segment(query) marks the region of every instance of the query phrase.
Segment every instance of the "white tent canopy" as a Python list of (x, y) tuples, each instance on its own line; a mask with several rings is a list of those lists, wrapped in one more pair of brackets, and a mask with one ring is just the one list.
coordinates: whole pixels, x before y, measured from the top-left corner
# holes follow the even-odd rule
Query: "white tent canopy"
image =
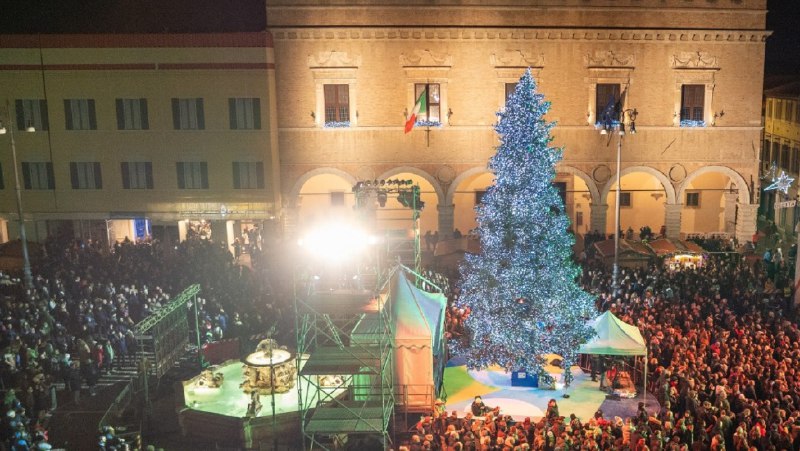
[(395, 347), (395, 384), (404, 399), (398, 399), (398, 403), (404, 403), (408, 406), (431, 406), (440, 374), (439, 365), (443, 362), (444, 342), (444, 322), (446, 299), (443, 294), (426, 292), (415, 287), (403, 271), (397, 270), (391, 282), (390, 295), (394, 317), (396, 321)]
[[(443, 294), (426, 292), (415, 287), (404, 266), (398, 266), (391, 277), (388, 288), (388, 295), (392, 311), (395, 349), (393, 353), (395, 390), (399, 397), (396, 402), (410, 408), (428, 408), (432, 406), (437, 390), (441, 383), (445, 355), (444, 323), (447, 300)], [(375, 341), (381, 330), (381, 325), (377, 315), (365, 315), (354, 328), (352, 335), (354, 343), (367, 343)]]
[(621, 356), (644, 356), (644, 386), (643, 390), (645, 404), (647, 396), (648, 350), (646, 343), (638, 328), (622, 321), (609, 311), (606, 311), (595, 320), (593, 326), (597, 334), (593, 339), (579, 347), (579, 353)]
[(644, 338), (638, 328), (622, 321), (609, 311), (606, 311), (595, 320), (593, 326), (597, 334), (592, 340), (580, 346), (579, 353), (588, 354), (614, 355), (621, 356), (632, 356), (647, 355), (647, 349)]

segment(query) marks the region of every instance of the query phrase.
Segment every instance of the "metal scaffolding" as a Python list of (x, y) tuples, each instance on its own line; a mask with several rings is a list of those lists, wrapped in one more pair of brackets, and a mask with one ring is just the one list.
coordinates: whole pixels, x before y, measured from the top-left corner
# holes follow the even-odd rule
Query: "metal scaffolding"
[(379, 290), (322, 290), (313, 288), (312, 279), (301, 287), (296, 285), (295, 303), (297, 331), (298, 398), (304, 449), (321, 448), (331, 450), (342, 437), (352, 438), (371, 435), (379, 437), (385, 450), (391, 446), (389, 428), (394, 410), (394, 365), (392, 355), (394, 336), (394, 324), (387, 297), (381, 295)]
[(372, 212), (373, 219), (376, 223), (372, 225), (376, 232), (381, 228), (377, 226), (377, 208), (383, 209), (386, 205), (389, 195), (397, 195), (397, 200), (404, 208), (386, 210), (411, 212), (410, 219), (407, 215), (400, 218), (384, 219), (384, 221), (399, 220), (403, 222), (411, 221), (410, 238), (407, 227), (397, 230), (387, 230), (383, 236), (384, 244), (379, 260), (390, 264), (399, 263), (413, 267), (416, 273), (421, 273), (421, 241), (419, 221), (421, 212), (425, 204), (421, 199), (421, 190), (418, 184), (414, 184), (412, 180), (375, 180), (359, 182), (352, 188), (356, 199), (356, 209), (365, 213), (361, 220), (366, 220), (368, 216), (367, 212)]
[(194, 284), (187, 288), (170, 302), (162, 307), (134, 326), (133, 330), (137, 344), (137, 361), (153, 359), (146, 365), (151, 373), (160, 378), (171, 368), (185, 350), (189, 340), (189, 326), (187, 320), (187, 303), (191, 301), (196, 303), (196, 296), (200, 289), (200, 285)]

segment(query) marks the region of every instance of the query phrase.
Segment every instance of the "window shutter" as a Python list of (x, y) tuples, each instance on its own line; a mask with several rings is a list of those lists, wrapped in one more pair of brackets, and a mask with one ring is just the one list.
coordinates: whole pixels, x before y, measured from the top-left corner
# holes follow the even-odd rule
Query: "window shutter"
[(55, 182), (53, 165), (51, 162), (47, 162), (49, 163), (46, 163), (47, 171), (48, 185), (48, 189), (53, 190), (55, 189)]
[(95, 184), (95, 188), (98, 189), (102, 189), (102, 182), (101, 165), (98, 161), (93, 163), (94, 168)]
[(42, 131), (49, 131), (49, 115), (47, 105), (47, 100), (43, 100), (39, 100), (40, 108), (41, 119), (41, 123)]
[(27, 125), (25, 120), (24, 107), (23, 102), (20, 98), (15, 101), (16, 114), (17, 128), (19, 130), (24, 130)]
[(180, 124), (180, 110), (179, 99), (175, 98), (172, 98), (172, 107), (173, 123), (173, 127), (176, 131), (181, 129)]
[(234, 189), (241, 189), (240, 172), (240, 163), (236, 162), (233, 162), (233, 185)]
[(64, 99), (65, 121), (65, 130), (74, 130), (73, 123), (72, 111), (71, 106), (71, 99)]
[(325, 118), (324, 119), (325, 122), (331, 122), (336, 120), (336, 85), (324, 85)]
[(178, 162), (177, 164), (176, 162), (177, 174), (178, 188), (181, 189), (185, 189), (184, 163), (180, 162)]
[(204, 189), (208, 189), (209, 187), (208, 174), (207, 162), (202, 162), (200, 163), (201, 171), (201, 176), (202, 188)]
[(116, 99), (116, 104), (117, 124), (118, 130), (125, 130), (124, 111), (123, 99)]
[(122, 184), (124, 189), (130, 189), (130, 184), (129, 163), (127, 162), (122, 162), (121, 165)]
[(144, 98), (139, 99), (140, 104), (141, 122), (141, 126), (142, 130), (149, 130), (149, 123), (147, 105), (147, 100), (148, 99)]
[(257, 188), (262, 189), (264, 188), (264, 163), (259, 161), (256, 165), (257, 184)]
[(88, 99), (87, 102), (88, 106), (89, 118), (89, 126), (90, 130), (96, 130), (97, 126), (95, 108), (95, 103), (94, 99)]
[(258, 98), (254, 98), (253, 101), (254, 129), (261, 129), (260, 104), (260, 99)]
[(196, 101), (197, 115), (197, 119), (198, 129), (201, 130), (205, 129), (204, 118), (204, 114), (203, 99), (199, 97)]
[(231, 130), (237, 129), (236, 116), (236, 98), (229, 98), (229, 126)]
[(72, 189), (78, 189), (79, 187), (78, 172), (77, 167), (77, 163), (71, 161), (70, 166), (70, 171), (71, 183)]
[(152, 162), (146, 162), (145, 164), (146, 176), (146, 180), (147, 188), (149, 189), (153, 189), (154, 185), (153, 179)]
[(24, 188), (30, 190), (31, 188), (30, 165), (30, 163), (24, 162), (21, 163), (22, 166)]

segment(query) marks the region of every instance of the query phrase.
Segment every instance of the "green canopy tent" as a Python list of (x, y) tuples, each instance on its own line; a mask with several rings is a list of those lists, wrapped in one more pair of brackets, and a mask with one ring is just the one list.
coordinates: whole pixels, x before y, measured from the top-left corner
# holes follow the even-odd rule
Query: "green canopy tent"
[(608, 310), (594, 320), (593, 327), (597, 333), (593, 339), (579, 347), (579, 353), (586, 354), (622, 356), (644, 356), (645, 360), (644, 371), (644, 397), (645, 403), (647, 394), (648, 352), (646, 343), (639, 329), (635, 326), (625, 323)]

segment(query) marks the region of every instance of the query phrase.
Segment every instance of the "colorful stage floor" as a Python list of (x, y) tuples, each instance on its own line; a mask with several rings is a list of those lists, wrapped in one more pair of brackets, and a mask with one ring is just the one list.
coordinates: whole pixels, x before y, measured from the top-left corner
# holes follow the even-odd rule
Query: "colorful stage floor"
[[(500, 406), (502, 414), (509, 415), (519, 422), (529, 416), (534, 421), (544, 416), (549, 399), (556, 399), (561, 414), (567, 416), (574, 412), (583, 422), (592, 417), (599, 408), (603, 410), (606, 418), (634, 416), (641, 397), (617, 400), (606, 399), (606, 392), (599, 390), (599, 382), (592, 382), (590, 376), (576, 366), (571, 369), (575, 379), (568, 389), (564, 390), (561, 369), (550, 365), (544, 369), (557, 380), (555, 391), (528, 387), (512, 387), (511, 382), (511, 375), (498, 366), (480, 371), (473, 371), (466, 369), (463, 359), (455, 358), (449, 362), (444, 374), (444, 388), (447, 395), (446, 408), (448, 412), (457, 411), (459, 418), (469, 412), (474, 397), (480, 395), (486, 405), (491, 407)], [(653, 396), (647, 398), (647, 410), (654, 413), (660, 408)], [(570, 398), (562, 397), (566, 392)]]

